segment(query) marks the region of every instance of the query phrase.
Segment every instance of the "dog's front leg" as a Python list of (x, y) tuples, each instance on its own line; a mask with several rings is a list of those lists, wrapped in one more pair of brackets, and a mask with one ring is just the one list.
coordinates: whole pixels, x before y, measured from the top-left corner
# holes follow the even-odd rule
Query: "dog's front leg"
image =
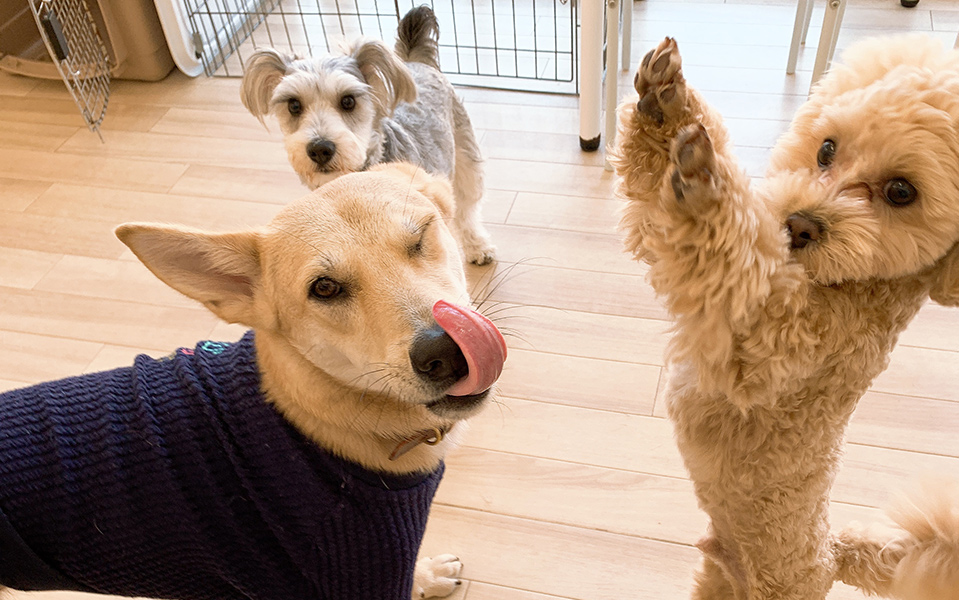
[(648, 224), (648, 205), (656, 200), (664, 177), (671, 166), (669, 152), (672, 141), (686, 127), (698, 123), (705, 124), (717, 152), (725, 154), (728, 136), (719, 114), (712, 110), (695, 90), (687, 86), (682, 70), (682, 62), (676, 41), (667, 37), (657, 47), (646, 54), (633, 80), (637, 94), (624, 100), (618, 109), (618, 133), (616, 146), (610, 149), (609, 159), (620, 178), (616, 193), (627, 201), (623, 214), (621, 226), (625, 232), (627, 249), (638, 259), (656, 260), (643, 242)]
[(418, 560), (415, 567), (412, 600), (419, 600), (427, 598), (449, 596), (463, 582), (458, 578), (462, 568), (462, 564), (456, 556), (444, 554), (433, 557), (424, 557)]
[(649, 278), (652, 285), (664, 298), (678, 325), (670, 347), (671, 359), (691, 361), (695, 367), (700, 391), (722, 393), (743, 409), (755, 403), (772, 401), (788, 378), (801, 377), (814, 343), (802, 314), (806, 304), (806, 278), (800, 266), (790, 262), (784, 229), (750, 187), (749, 179), (730, 156), (717, 153), (704, 126), (695, 124), (679, 132), (671, 147), (671, 170), (665, 177), (656, 200), (648, 203), (648, 227), (644, 244), (657, 259), (651, 265)]

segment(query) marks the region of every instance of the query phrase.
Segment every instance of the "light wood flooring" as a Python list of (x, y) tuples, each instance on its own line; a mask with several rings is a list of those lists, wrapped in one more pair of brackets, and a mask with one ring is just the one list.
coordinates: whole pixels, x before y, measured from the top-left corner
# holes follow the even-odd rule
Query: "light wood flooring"
[[(698, 552), (692, 545), (705, 529), (658, 397), (663, 384), (663, 349), (668, 336), (667, 315), (644, 280), (642, 267), (622, 254), (612, 174), (603, 169), (603, 154), (579, 151), (577, 98), (462, 88), (488, 162), (485, 219), (500, 250), (496, 273), (506, 273), (490, 295), (500, 306), (499, 323), (513, 334), (498, 401), (475, 420), (465, 446), (451, 454), (422, 549), (425, 553), (452, 552), (463, 558), (465, 585), (453, 596), (458, 600), (659, 599), (687, 597)], [(275, 125), (268, 132), (240, 105), (237, 79), (190, 79), (176, 72), (160, 83), (115, 82), (101, 142), (82, 125), (62, 84), (0, 75), (0, 389), (127, 364), (141, 351), (158, 356), (202, 339), (236, 339), (240, 333), (154, 279), (114, 237), (113, 228), (126, 220), (159, 220), (221, 230), (263, 224), (283, 205), (305, 192), (287, 164)], [(632, 65), (666, 34), (679, 39), (687, 76), (726, 116), (743, 163), (751, 175), (761, 175), (768, 151), (807, 92), (821, 16), (821, 2), (796, 77), (784, 73), (796, 2), (772, 0), (706, 1), (648, 0), (636, 2)], [(959, 472), (959, 311), (929, 305), (905, 333), (887, 369), (861, 403), (850, 429), (847, 456), (833, 494), (835, 523), (874, 519), (893, 491), (909, 486), (924, 472)], [(959, 28), (959, 4), (950, 0), (922, 0), (916, 10), (901, 9), (898, 0), (850, 0), (839, 47), (864, 36), (903, 30), (927, 31), (951, 45)], [(830, 600), (862, 598), (857, 592), (837, 585)], [(474, 281), (493, 276), (493, 269), (473, 269)], [(630, 89), (632, 72), (621, 74), (622, 90)]]

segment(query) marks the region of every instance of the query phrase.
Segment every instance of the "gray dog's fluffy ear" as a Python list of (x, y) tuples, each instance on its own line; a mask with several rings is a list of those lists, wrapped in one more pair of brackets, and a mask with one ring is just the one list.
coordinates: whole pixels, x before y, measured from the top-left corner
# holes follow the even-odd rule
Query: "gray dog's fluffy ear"
[(372, 90), (384, 113), (392, 113), (398, 103), (415, 101), (417, 94), (416, 85), (408, 69), (382, 41), (374, 39), (359, 40), (350, 48), (349, 53), (356, 61), (361, 73)]
[(294, 58), (283, 54), (273, 49), (261, 49), (256, 51), (246, 63), (241, 88), (241, 99), (244, 106), (265, 125), (263, 117), (269, 112), (271, 98), (276, 87), (289, 70)]
[(959, 244), (956, 244), (944, 257), (940, 259), (934, 271), (932, 285), (930, 292), (930, 299), (944, 306), (959, 306)]

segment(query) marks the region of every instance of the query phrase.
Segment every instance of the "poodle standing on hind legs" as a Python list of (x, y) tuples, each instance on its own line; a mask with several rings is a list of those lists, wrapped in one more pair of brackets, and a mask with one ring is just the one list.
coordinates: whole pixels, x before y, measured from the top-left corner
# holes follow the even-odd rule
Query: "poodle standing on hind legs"
[(622, 222), (630, 252), (650, 264), (649, 279), (677, 321), (669, 350), (671, 378), (667, 394), (669, 414), (700, 505), (710, 518), (710, 531), (698, 544), (704, 555), (693, 595), (698, 600), (822, 600), (837, 579), (870, 593), (912, 600), (959, 600), (959, 489), (949, 484), (930, 486), (892, 513), (896, 527), (829, 531), (828, 495), (841, 461), (845, 428), (859, 399), (885, 366), (898, 336), (929, 297), (942, 305), (959, 306), (959, 56), (924, 38), (904, 37), (864, 42), (847, 53), (845, 65), (837, 66), (823, 79), (774, 150), (767, 178), (753, 187), (734, 159), (722, 120), (684, 80), (676, 41), (668, 38), (643, 59), (634, 83), (639, 94), (620, 106), (619, 141), (612, 157), (620, 179), (618, 192), (627, 202)]

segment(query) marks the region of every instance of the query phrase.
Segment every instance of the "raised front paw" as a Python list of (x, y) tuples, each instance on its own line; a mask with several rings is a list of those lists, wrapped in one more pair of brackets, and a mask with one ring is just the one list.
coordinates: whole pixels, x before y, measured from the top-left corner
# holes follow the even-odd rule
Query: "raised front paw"
[(682, 73), (682, 63), (677, 44), (673, 38), (666, 37), (656, 48), (645, 55), (634, 79), (634, 85), (640, 97), (637, 107), (638, 111), (653, 120), (660, 127), (670, 121), (674, 122), (680, 118), (685, 110), (686, 94), (685, 80)]
[(412, 600), (419, 600), (427, 598), (449, 596), (462, 583), (459, 577), (463, 565), (457, 557), (449, 554), (444, 554), (433, 557), (425, 557), (418, 560), (415, 567)]
[(674, 169), (671, 179), (672, 190), (677, 200), (691, 206), (700, 205), (715, 198), (717, 191), (716, 180), (716, 158), (713, 145), (705, 128), (701, 123), (684, 128), (673, 141), (670, 156)]

